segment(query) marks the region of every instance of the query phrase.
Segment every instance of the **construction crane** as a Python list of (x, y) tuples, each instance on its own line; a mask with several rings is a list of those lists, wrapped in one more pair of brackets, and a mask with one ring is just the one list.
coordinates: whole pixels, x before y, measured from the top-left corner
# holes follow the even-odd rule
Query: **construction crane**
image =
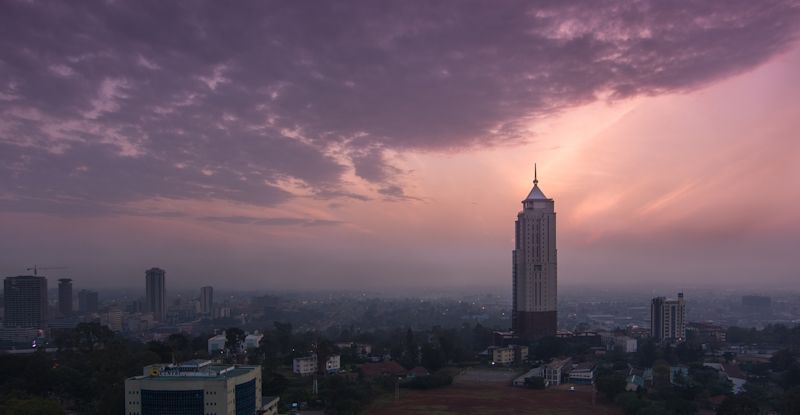
[(58, 270), (69, 269), (66, 267), (39, 267), (35, 265), (32, 267), (26, 268), (27, 271), (33, 271), (35, 277), (36, 276), (38, 275), (38, 270)]

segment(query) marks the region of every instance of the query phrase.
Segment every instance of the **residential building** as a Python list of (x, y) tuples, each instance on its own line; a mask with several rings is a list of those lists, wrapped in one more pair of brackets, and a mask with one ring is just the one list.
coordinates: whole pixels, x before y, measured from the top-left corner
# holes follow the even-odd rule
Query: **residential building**
[(156, 321), (165, 322), (167, 309), (166, 304), (165, 279), (165, 270), (158, 268), (152, 268), (146, 271), (146, 311), (152, 313)]
[(280, 398), (277, 396), (264, 396), (262, 399), (262, 406), (258, 413), (260, 415), (278, 415), (279, 404)]
[(518, 345), (509, 345), (505, 347), (491, 346), (487, 350), (493, 364), (505, 365), (518, 364), (527, 361), (528, 355), (528, 346)]
[(213, 287), (209, 286), (201, 287), (200, 302), (200, 313), (207, 316), (211, 316), (213, 311)]
[(155, 364), (144, 367), (143, 375), (129, 378), (125, 382), (125, 414), (134, 415), (174, 415), (178, 414), (217, 415), (254, 415), (261, 407), (261, 368), (257, 366), (216, 365), (209, 361), (196, 360), (174, 365)]
[(58, 293), (58, 304), (59, 314), (65, 318), (73, 314), (73, 309), (72, 280), (68, 278), (59, 278)]
[(372, 346), (369, 344), (350, 342), (340, 342), (335, 345), (342, 351), (346, 350), (350, 350), (354, 351), (357, 356), (364, 357), (370, 355), (372, 352)]
[(78, 292), (78, 309), (80, 313), (84, 314), (93, 313), (98, 311), (98, 294), (96, 291), (86, 290), (85, 289)]
[(685, 340), (686, 336), (685, 305), (683, 293), (678, 293), (678, 299), (667, 299), (664, 297), (657, 297), (652, 299), (651, 306), (651, 335), (655, 340), (659, 341), (680, 342)]
[(47, 293), (47, 279), (42, 276), (17, 276), (4, 278), (4, 312), (3, 327), (11, 329), (46, 329), (47, 325), (48, 298)]
[[(308, 375), (316, 373), (318, 368), (317, 356), (313, 354), (308, 356), (293, 359), (293, 372), (302, 376)], [(340, 355), (331, 355), (326, 362), (326, 373), (334, 373), (339, 371), (340, 367)]]
[(722, 363), (704, 363), (703, 366), (710, 367), (718, 371), (723, 376), (730, 381), (732, 385), (731, 392), (735, 394), (738, 394), (744, 391), (744, 387), (747, 382), (746, 376), (739, 367), (734, 364)]
[(513, 284), (512, 301), (512, 328), (521, 338), (529, 339), (555, 335), (557, 328), (557, 261), (556, 238), (556, 216), (554, 208), (554, 200), (547, 198), (538, 186), (538, 178), (535, 171), (534, 185), (526, 199), (522, 201), (523, 209), (518, 213), (515, 225), (515, 247), (512, 253), (513, 270), (512, 275)]

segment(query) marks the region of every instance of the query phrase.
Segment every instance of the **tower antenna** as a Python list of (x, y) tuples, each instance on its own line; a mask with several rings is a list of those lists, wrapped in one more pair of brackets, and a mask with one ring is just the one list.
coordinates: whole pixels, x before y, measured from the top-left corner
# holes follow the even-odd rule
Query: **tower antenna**
[(538, 184), (537, 166), (537, 165), (535, 162), (534, 167), (535, 173), (534, 184)]

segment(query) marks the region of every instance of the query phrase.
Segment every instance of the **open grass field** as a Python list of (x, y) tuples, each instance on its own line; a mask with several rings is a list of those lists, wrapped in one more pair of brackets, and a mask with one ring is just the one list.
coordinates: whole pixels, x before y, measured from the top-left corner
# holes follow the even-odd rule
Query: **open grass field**
[(509, 386), (512, 374), (495, 371), (468, 371), (458, 376), (453, 385), (442, 388), (422, 391), (402, 389), (400, 393), (400, 400), (395, 403), (393, 395), (386, 395), (369, 406), (363, 413), (370, 415), (451, 415), (477, 414), (488, 415), (530, 414), (553, 415), (623, 415), (620, 409), (600, 403), (592, 405), (592, 395), (589, 389), (581, 388), (577, 391), (562, 389), (534, 390)]

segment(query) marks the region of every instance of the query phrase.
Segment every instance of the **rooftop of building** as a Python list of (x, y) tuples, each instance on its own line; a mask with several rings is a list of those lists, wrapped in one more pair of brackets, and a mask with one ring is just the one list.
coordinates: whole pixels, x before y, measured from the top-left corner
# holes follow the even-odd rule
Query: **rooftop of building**
[(196, 359), (176, 364), (167, 364), (146, 366), (143, 371), (143, 375), (134, 377), (133, 379), (162, 380), (167, 381), (177, 381), (184, 380), (188, 381), (202, 379), (224, 379), (236, 377), (246, 374), (258, 368), (259, 367), (253, 366), (223, 365), (214, 364), (212, 361)]

